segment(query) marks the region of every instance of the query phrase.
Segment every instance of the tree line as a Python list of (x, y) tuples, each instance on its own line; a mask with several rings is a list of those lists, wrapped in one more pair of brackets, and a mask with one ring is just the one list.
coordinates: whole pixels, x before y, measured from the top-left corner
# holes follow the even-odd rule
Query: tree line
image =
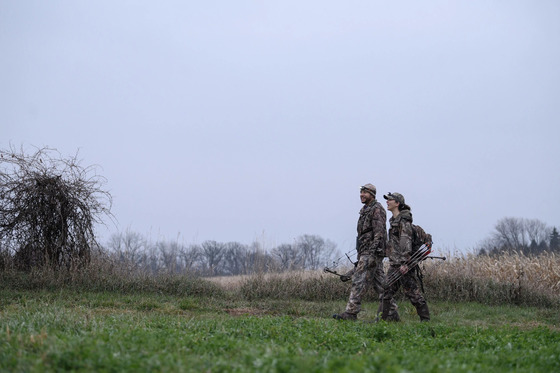
[(136, 232), (126, 231), (112, 235), (105, 247), (107, 253), (116, 260), (131, 265), (131, 269), (147, 271), (154, 273), (186, 273), (204, 276), (218, 276), (247, 275), (260, 272), (279, 272), (304, 269), (315, 270), (323, 267), (332, 261), (338, 253), (333, 242), (316, 235), (301, 235), (290, 244), (284, 243), (269, 250), (257, 241), (249, 245), (242, 244), (238, 242), (219, 242), (211, 240), (204, 241), (200, 244), (183, 244), (176, 241), (161, 240), (153, 242)]
[(537, 255), (547, 252), (560, 253), (560, 236), (556, 227), (551, 227), (537, 219), (531, 219), (510, 217), (506, 217), (499, 220), (496, 224), (490, 236), (480, 243), (478, 250), (479, 255), (489, 255), (493, 256), (508, 253), (522, 253), (526, 255)]
[[(173, 241), (161, 240), (153, 243), (136, 232), (115, 233), (104, 247), (99, 244), (94, 233), (94, 225), (114, 216), (110, 212), (112, 201), (111, 194), (102, 188), (106, 180), (97, 173), (94, 166), (83, 167), (77, 157), (64, 158), (55, 149), (43, 148), (32, 154), (12, 148), (8, 150), (0, 150), (0, 269), (9, 268), (28, 270), (37, 267), (45, 267), (73, 269), (88, 265), (93, 251), (102, 246), (104, 253), (131, 267), (155, 272), (192, 273), (207, 276), (251, 274), (260, 271), (316, 270), (333, 261), (339, 254), (334, 243), (315, 235), (302, 235), (290, 243), (283, 243), (267, 251), (258, 241), (248, 245), (235, 242), (206, 241), (199, 244), (186, 245)], [(498, 221), (491, 235), (479, 245), (479, 255), (500, 255), (504, 253), (522, 253), (528, 255), (536, 255), (546, 252), (560, 252), (560, 238), (557, 228), (548, 226), (538, 219), (530, 219), (506, 217)]]
[(269, 251), (257, 242), (247, 245), (236, 242), (223, 243), (209, 240), (198, 244), (185, 245), (178, 242), (161, 240), (154, 243), (137, 233), (128, 231), (114, 234), (106, 245), (100, 245), (94, 233), (94, 225), (114, 216), (110, 212), (112, 201), (111, 194), (102, 188), (106, 180), (98, 174), (95, 166), (83, 167), (77, 156), (64, 157), (55, 149), (41, 148), (30, 154), (22, 149), (11, 148), (6, 150), (0, 149), (0, 269), (13, 268), (27, 271), (37, 267), (44, 267), (73, 269), (88, 265), (93, 252), (101, 248), (101, 254), (109, 256), (130, 267), (155, 273), (163, 271), (174, 273), (190, 273), (209, 276), (250, 274), (259, 271), (315, 270), (331, 261), (336, 249), (335, 243), (315, 235), (302, 235), (289, 244), (282, 244)]

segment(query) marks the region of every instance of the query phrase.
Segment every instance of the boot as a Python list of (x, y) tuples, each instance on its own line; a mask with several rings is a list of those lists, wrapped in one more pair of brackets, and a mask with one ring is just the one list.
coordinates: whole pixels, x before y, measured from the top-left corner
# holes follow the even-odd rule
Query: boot
[(341, 320), (347, 320), (356, 321), (357, 319), (357, 315), (352, 313), (346, 312), (344, 312), (340, 314), (334, 314), (333, 317), (334, 319)]
[[(381, 301), (378, 308), (376, 318), (373, 320), (378, 323), (380, 316), (382, 320), (386, 321), (390, 321), (399, 322), (400, 318), (397, 305), (396, 306), (396, 302), (393, 309), (393, 304), (389, 300), (385, 301), (381, 300)], [(384, 315), (383, 311), (384, 312), (383, 308), (385, 308), (385, 303), (388, 303), (387, 309)]]
[(389, 321), (397, 322), (401, 320), (396, 309), (394, 312), (391, 312), (391, 301), (388, 299), (384, 299), (382, 305), (382, 314), (381, 316), (382, 320)]
[(429, 309), (427, 303), (424, 303), (423, 305), (416, 307), (417, 312), (420, 318), (421, 323), (422, 322), (426, 322), (430, 320), (430, 316)]

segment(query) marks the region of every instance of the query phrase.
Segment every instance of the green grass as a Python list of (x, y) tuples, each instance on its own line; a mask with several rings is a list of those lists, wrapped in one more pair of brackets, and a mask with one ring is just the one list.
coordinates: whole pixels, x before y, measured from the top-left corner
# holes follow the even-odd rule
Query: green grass
[(419, 323), (412, 306), (404, 300), (398, 301), (403, 323), (372, 323), (377, 304), (367, 302), (357, 322), (342, 322), (331, 319), (331, 314), (342, 310), (346, 302), (268, 299), (252, 300), (229, 296), (198, 297), (148, 293), (126, 294), (111, 292), (78, 292), (66, 289), (54, 291), (0, 289), (0, 371), (20, 372), (91, 371), (105, 372), (142, 371), (179, 372), (376, 372), (547, 372), (560, 371), (560, 322), (558, 309), (514, 306), (487, 306), (475, 303), (430, 302), (433, 322)]

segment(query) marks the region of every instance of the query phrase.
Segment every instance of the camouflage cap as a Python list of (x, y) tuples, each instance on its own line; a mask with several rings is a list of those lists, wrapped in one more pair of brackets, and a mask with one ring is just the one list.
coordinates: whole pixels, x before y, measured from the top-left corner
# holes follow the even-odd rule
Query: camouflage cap
[(360, 191), (364, 190), (368, 192), (374, 196), (376, 195), (376, 188), (373, 184), (369, 183), (360, 187)]
[(394, 200), (398, 202), (402, 205), (405, 205), (405, 199), (403, 195), (399, 193), (387, 193), (387, 194), (383, 196), (386, 200)]

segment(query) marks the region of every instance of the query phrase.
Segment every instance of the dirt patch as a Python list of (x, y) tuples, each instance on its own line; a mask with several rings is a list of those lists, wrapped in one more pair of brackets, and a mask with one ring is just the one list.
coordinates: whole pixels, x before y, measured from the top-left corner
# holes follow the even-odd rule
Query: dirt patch
[(234, 308), (230, 309), (225, 309), (224, 311), (230, 315), (233, 316), (242, 316), (246, 315), (251, 316), (258, 316), (262, 315), (266, 312), (265, 311), (257, 309), (251, 308)]
[(539, 327), (543, 327), (548, 329), (552, 331), (560, 331), (560, 327), (545, 324), (538, 321), (530, 321), (526, 322), (515, 322), (510, 325), (517, 327), (521, 330), (527, 330), (534, 329)]

